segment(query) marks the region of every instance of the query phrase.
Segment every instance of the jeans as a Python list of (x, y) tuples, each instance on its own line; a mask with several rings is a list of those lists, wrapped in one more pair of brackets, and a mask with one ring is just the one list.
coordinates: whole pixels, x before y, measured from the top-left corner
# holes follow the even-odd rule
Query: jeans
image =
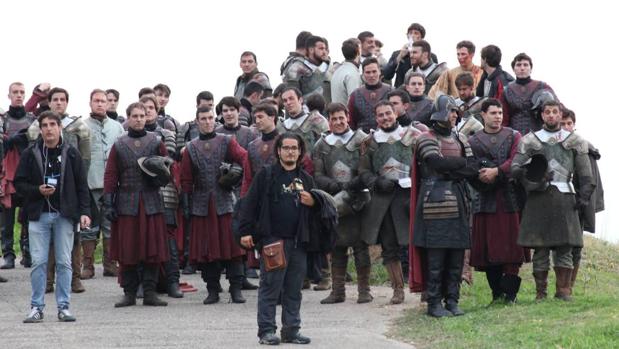
[(292, 239), (284, 239), (284, 251), (287, 264), (285, 268), (267, 272), (264, 267), (264, 260), (260, 258), (260, 287), (258, 293), (258, 312), (257, 316), (258, 328), (258, 336), (260, 337), (268, 332), (275, 332), (277, 328), (275, 319), (276, 315), (276, 306), (281, 294), (282, 312), (281, 316), (282, 326), (282, 333), (292, 336), (298, 332), (301, 322), (300, 311), (302, 296), (301, 292), (304, 276), (306, 275), (307, 263), (307, 253), (302, 247), (295, 247), (295, 241)]
[(32, 291), (31, 306), (36, 307), (42, 310), (45, 307), (44, 298), (47, 276), (48, 254), (51, 241), (53, 241), (53, 245), (56, 259), (56, 289), (55, 293), (57, 306), (59, 310), (68, 308), (70, 303), (71, 281), (72, 272), (71, 261), (71, 255), (74, 239), (74, 225), (70, 220), (55, 213), (42, 213), (38, 221), (29, 221), (30, 247), (32, 259), (31, 281)]

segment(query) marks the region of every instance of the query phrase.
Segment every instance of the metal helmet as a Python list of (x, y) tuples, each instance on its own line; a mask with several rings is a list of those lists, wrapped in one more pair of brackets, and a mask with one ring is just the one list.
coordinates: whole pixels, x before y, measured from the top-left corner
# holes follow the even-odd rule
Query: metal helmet
[(531, 110), (536, 110), (540, 109), (545, 102), (552, 101), (556, 101), (557, 99), (553, 92), (548, 89), (540, 89), (533, 93), (531, 97), (531, 101), (532, 105)]
[(226, 190), (231, 190), (237, 185), (241, 182), (243, 175), (243, 168), (239, 165), (235, 163), (222, 163), (219, 169), (220, 175), (218, 179), (218, 183), (220, 187)]
[(143, 173), (145, 173), (154, 185), (159, 186), (165, 186), (170, 181), (171, 177), (170, 167), (174, 161), (170, 158), (161, 156), (149, 156), (147, 157), (142, 157), (137, 160), (138, 165)]
[(449, 115), (450, 111), (454, 110), (459, 113), (460, 111), (453, 97), (443, 94), (437, 97), (434, 103), (430, 120), (432, 121), (445, 122), (449, 121)]
[(534, 182), (538, 182), (542, 181), (546, 178), (546, 174), (548, 170), (548, 162), (546, 158), (543, 154), (533, 154), (529, 162), (525, 165), (526, 171), (525, 176), (527, 180)]

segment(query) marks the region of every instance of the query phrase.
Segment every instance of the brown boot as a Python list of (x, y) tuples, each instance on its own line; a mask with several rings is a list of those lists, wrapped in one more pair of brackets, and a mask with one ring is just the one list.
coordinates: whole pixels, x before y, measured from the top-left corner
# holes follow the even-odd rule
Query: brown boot
[(76, 293), (80, 293), (85, 292), (85, 289), (81, 282), (80, 278), (81, 272), (81, 245), (79, 239), (73, 246), (71, 257), (72, 271), (72, 279), (71, 286), (72, 292)]
[(572, 299), (571, 294), (571, 290), (570, 286), (571, 280), (572, 269), (568, 268), (559, 267), (555, 267), (556, 283), (556, 289), (555, 298), (560, 299), (566, 301), (571, 301)]
[(373, 298), (370, 292), (370, 273), (371, 269), (370, 265), (365, 267), (361, 267), (357, 268), (358, 297), (357, 302), (359, 304), (372, 302)]
[(332, 288), (331, 281), (331, 273), (329, 268), (325, 268), (327, 269), (321, 269), (321, 273), (322, 277), (318, 284), (314, 286), (313, 290), (318, 291), (330, 290)]
[(469, 262), (470, 260), (470, 251), (469, 249), (465, 250), (463, 265), (462, 274), (462, 280), (468, 284), (471, 285), (473, 284), (473, 276), (472, 269)]
[(53, 245), (50, 245), (48, 256), (47, 276), (46, 289), (45, 293), (51, 293), (54, 291), (55, 273), (55, 254)]
[(547, 283), (548, 271), (536, 271), (538, 272), (533, 272), (534, 280), (535, 278), (536, 290), (536, 301), (540, 301), (546, 298), (547, 296)]
[(83, 257), (82, 262), (83, 268), (80, 277), (83, 280), (90, 279), (95, 276), (94, 261), (94, 254), (96, 249), (96, 245), (97, 241), (95, 240), (89, 240), (85, 241), (82, 241), (83, 253)]
[(393, 290), (393, 295), (390, 301), (390, 304), (400, 304), (404, 301), (403, 278), (403, 274), (400, 261), (396, 261), (386, 264), (385, 266), (388, 271)]
[(345, 283), (346, 267), (336, 267), (332, 266), (332, 275), (333, 281), (332, 290), (329, 296), (319, 302), (322, 304), (328, 304), (341, 303), (345, 301)]
[(574, 269), (572, 271), (570, 281), (570, 295), (572, 294), (574, 285), (575, 285), (576, 280), (579, 269), (579, 263), (574, 265)]
[(116, 261), (111, 260), (110, 249), (110, 239), (105, 239), (104, 237), (103, 242), (103, 276), (111, 276), (115, 277), (118, 276), (118, 267)]

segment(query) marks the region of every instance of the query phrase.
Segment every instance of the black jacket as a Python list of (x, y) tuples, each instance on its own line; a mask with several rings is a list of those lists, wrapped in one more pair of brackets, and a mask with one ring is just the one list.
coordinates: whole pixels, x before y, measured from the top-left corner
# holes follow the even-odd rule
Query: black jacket
[[(61, 147), (61, 167), (59, 209), (61, 215), (77, 224), (81, 215), (91, 216), (90, 209), (90, 199), (87, 181), (87, 174), (84, 168), (82, 159), (78, 150), (69, 144), (63, 143)], [(38, 187), (43, 184), (43, 165), (41, 151), (43, 140), (39, 139), (25, 150), (21, 155), (14, 181), (16, 189), (25, 199), (24, 209), (29, 220), (36, 221), (40, 218), (45, 202), (45, 200)]]
[[(264, 239), (271, 237), (270, 191), (274, 180), (284, 170), (278, 162), (269, 166), (263, 167), (253, 179), (249, 190), (241, 201), (238, 217), (239, 221), (238, 224), (237, 241), (243, 236), (252, 235), (255, 244), (259, 247)], [(298, 205), (302, 211), (297, 229), (297, 233), (295, 238), (297, 243), (306, 248), (310, 241), (311, 230), (309, 222), (313, 217), (314, 209), (303, 205)], [(301, 168), (297, 168), (298, 176), (296, 176), (302, 180), (305, 191), (310, 191), (315, 188), (314, 180), (310, 175)]]

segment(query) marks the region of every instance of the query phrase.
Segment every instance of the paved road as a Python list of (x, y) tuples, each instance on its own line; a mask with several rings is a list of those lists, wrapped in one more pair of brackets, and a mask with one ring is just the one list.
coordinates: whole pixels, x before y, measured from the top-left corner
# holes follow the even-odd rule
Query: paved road
[[(166, 307), (144, 307), (140, 305), (116, 310), (112, 305), (121, 297), (121, 291), (114, 278), (104, 277), (99, 265), (96, 279), (84, 281), (87, 292), (73, 295), (71, 309), (78, 320), (74, 323), (61, 323), (57, 321), (54, 295), (46, 294), (45, 322), (37, 324), (23, 324), (22, 320), (29, 311), (30, 288), (29, 269), (18, 266), (12, 270), (1, 270), (0, 274), (9, 279), (9, 283), (0, 283), (0, 342), (3, 348), (124, 348), (259, 348), (256, 335), (256, 313), (257, 291), (245, 291), (246, 304), (230, 304), (228, 293), (223, 293), (219, 304), (207, 306), (201, 304), (206, 295), (205, 287), (198, 275), (183, 276), (181, 281), (188, 281), (198, 288), (198, 292), (186, 294), (184, 299), (172, 299), (162, 296), (170, 304)], [(302, 333), (312, 338), (311, 348), (413, 348), (409, 345), (392, 340), (384, 336), (391, 321), (400, 315), (403, 309), (418, 305), (419, 297), (408, 294), (405, 304), (396, 306), (386, 305), (392, 290), (385, 287), (374, 287), (372, 291), (375, 297), (374, 302), (362, 305), (356, 304), (356, 285), (349, 285), (346, 290), (349, 297), (345, 303), (334, 305), (320, 305), (319, 300), (326, 296), (328, 291), (304, 291), (302, 309)], [(290, 348), (300, 346), (292, 345), (281, 345)]]

